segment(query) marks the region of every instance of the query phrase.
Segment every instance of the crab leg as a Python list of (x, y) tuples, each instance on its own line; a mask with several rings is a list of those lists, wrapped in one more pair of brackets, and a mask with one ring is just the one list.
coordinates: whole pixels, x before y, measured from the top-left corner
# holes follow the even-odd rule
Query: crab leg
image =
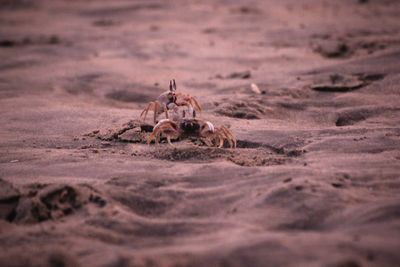
[(167, 141), (170, 145), (174, 146), (171, 141), (171, 138), (168, 134), (167, 137)]
[(189, 101), (191, 104), (193, 106), (199, 110), (200, 112), (202, 109), (200, 105), (195, 98), (191, 97)]
[(236, 146), (236, 140), (234, 136), (232, 134), (225, 126), (221, 126), (215, 130), (215, 136), (214, 138), (218, 140), (219, 144), (218, 147), (221, 148), (222, 148), (224, 144), (224, 140), (227, 140), (231, 148), (235, 148)]
[(146, 117), (151, 105), (152, 105), (153, 102), (150, 102), (146, 108), (141, 112), (140, 117), (140, 118), (144, 119), (142, 120), (144, 121)]
[(168, 111), (169, 110), (165, 109), (165, 115), (168, 120), (169, 118)]
[(150, 102), (146, 108), (141, 112), (140, 117), (144, 121), (146, 119), (147, 115), (150, 110), (153, 110), (154, 114), (154, 124), (156, 121), (157, 117), (162, 110), (162, 108), (159, 102), (155, 101), (156, 102)]
[(222, 134), (218, 134), (219, 144), (218, 148), (222, 148), (224, 143), (224, 138), (220, 135)]
[(153, 131), (150, 135), (147, 140), (147, 142), (149, 145), (154, 138), (155, 142), (156, 143), (160, 142), (159, 141), (159, 138), (161, 133), (160, 132), (160, 126), (167, 121), (164, 119), (162, 120), (161, 120), (153, 127)]
[(153, 131), (147, 139), (147, 145), (148, 143), (149, 145), (154, 138), (156, 144), (157, 142), (158, 144), (156, 134), (158, 133), (157, 130), (153, 130)]
[(157, 102), (153, 102), (155, 103), (154, 110), (154, 123), (156, 123), (157, 119), (159, 113), (161, 113), (161, 109), (162, 109), (161, 105)]
[(231, 133), (229, 129), (228, 130), (225, 126), (221, 126), (220, 128), (224, 134), (226, 138), (230, 144), (231, 149), (236, 147), (236, 140), (232, 133)]

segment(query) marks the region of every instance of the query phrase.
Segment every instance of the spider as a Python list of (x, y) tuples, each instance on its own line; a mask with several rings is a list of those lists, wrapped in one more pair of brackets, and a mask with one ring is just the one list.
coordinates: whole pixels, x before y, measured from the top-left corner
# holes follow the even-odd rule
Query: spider
[(141, 112), (140, 116), (144, 121), (149, 111), (153, 111), (154, 115), (154, 123), (157, 124), (157, 119), (160, 114), (165, 113), (165, 116), (168, 120), (169, 116), (168, 110), (177, 110), (177, 108), (182, 106), (186, 106), (188, 110), (188, 113), (195, 117), (195, 110), (202, 111), (200, 104), (196, 100), (196, 99), (188, 94), (184, 94), (176, 91), (176, 83), (174, 78), (170, 83), (169, 87), (169, 91), (167, 91), (158, 96), (156, 100), (149, 103), (145, 109)]
[(207, 146), (217, 146), (217, 144), (220, 149), (224, 144), (224, 140), (227, 140), (231, 148), (236, 148), (236, 140), (230, 130), (224, 126), (219, 127), (215, 127), (211, 122), (194, 118), (182, 118), (175, 121), (168, 119), (163, 119), (158, 122), (154, 127), (152, 132), (148, 138), (146, 143), (150, 144), (154, 140), (157, 145), (160, 140), (161, 135), (165, 136), (169, 144), (172, 146), (171, 139), (180, 139), (190, 137), (197, 137), (203, 139)]

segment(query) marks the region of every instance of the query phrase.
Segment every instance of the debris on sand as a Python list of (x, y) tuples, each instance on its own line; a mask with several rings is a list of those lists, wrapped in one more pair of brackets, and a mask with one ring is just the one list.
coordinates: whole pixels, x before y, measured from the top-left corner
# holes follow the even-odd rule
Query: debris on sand
[(114, 21), (110, 19), (101, 19), (97, 20), (93, 22), (93, 26), (104, 27), (114, 26), (116, 24), (115, 21)]
[(325, 92), (345, 92), (357, 89), (367, 85), (367, 82), (363, 81), (359, 77), (352, 75), (333, 74), (328, 77), (329, 80), (316, 84), (311, 87), (313, 90)]
[(250, 86), (253, 93), (254, 92), (256, 94), (261, 94), (263, 93), (257, 85), (258, 84), (253, 83), (252, 82)]
[(103, 141), (117, 141), (135, 143), (146, 143), (147, 137), (147, 133), (152, 131), (153, 126), (148, 124), (144, 124), (137, 120), (131, 120), (118, 128), (108, 129), (105, 133), (98, 130), (93, 131), (89, 133), (84, 136), (95, 137)]
[(356, 75), (360, 78), (359, 79), (365, 82), (370, 82), (382, 80), (387, 75), (380, 73), (373, 73), (369, 74), (363, 73), (358, 74)]
[(56, 45), (61, 43), (61, 39), (58, 35), (52, 34), (53, 35), (45, 36), (24, 37), (19, 38), (21, 39), (15, 38), (10, 38), (0, 39), (0, 47), (7, 48), (20, 46), (37, 45)]
[(314, 52), (318, 53), (327, 58), (343, 58), (347, 57), (351, 55), (351, 52), (348, 45), (343, 41), (339, 40), (323, 40), (314, 45)]
[(2, 40), (0, 40), (0, 47), (12, 47), (16, 45), (16, 42), (14, 40), (4, 39)]
[(384, 79), (385, 75), (380, 73), (369, 73), (371, 74), (361, 73), (352, 75), (346, 74), (338, 74), (334, 73), (336, 74), (331, 74), (320, 79), (319, 82), (311, 86), (313, 90), (325, 92), (346, 92), (361, 88), (370, 84), (375, 81), (378, 81)]
[(389, 34), (384, 34), (384, 37), (377, 39), (371, 37), (371, 33), (365, 32), (359, 32), (355, 32), (349, 33), (346, 35), (333, 37), (329, 35), (317, 35), (313, 37), (318, 39), (314, 40), (311, 46), (313, 51), (328, 59), (343, 59), (356, 56), (372, 54), (373, 53), (390, 47), (399, 43), (399, 39)]
[(142, 132), (140, 130), (139, 132), (137, 128), (133, 128), (135, 129), (130, 129), (117, 136), (119, 137), (117, 137), (119, 141), (135, 143), (141, 143), (146, 139)]
[(251, 72), (249, 71), (245, 71), (241, 72), (233, 72), (225, 76), (223, 76), (219, 74), (216, 75), (215, 78), (220, 79), (247, 79), (251, 78)]
[(244, 71), (242, 72), (234, 72), (228, 75), (227, 78), (230, 79), (247, 79), (251, 78), (251, 72), (249, 71)]

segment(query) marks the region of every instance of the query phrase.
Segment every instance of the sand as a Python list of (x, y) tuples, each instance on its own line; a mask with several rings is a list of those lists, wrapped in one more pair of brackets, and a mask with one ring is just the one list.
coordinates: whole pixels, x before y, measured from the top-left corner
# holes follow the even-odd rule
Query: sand
[[(400, 2), (385, 0), (294, 1), (234, 1), (230, 0), (182, 1), (116, 1), (2, 0), (0, 7), (0, 266), (97, 266), (101, 267), (138, 266), (296, 266), (334, 267), (400, 266)], [(140, 132), (139, 114), (149, 102), (168, 89), (169, 79), (177, 80), (178, 90), (195, 96), (205, 109), (198, 116), (219, 126), (224, 125), (234, 133), (238, 141), (237, 149), (207, 147), (200, 140), (188, 139), (169, 144), (145, 145), (146, 133)]]

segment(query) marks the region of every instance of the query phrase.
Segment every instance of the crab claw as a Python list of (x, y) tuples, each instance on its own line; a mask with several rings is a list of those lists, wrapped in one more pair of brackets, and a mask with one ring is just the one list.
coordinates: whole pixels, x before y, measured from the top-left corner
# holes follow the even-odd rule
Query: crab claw
[(211, 122), (207, 121), (205, 122), (209, 129), (209, 132), (210, 130), (213, 134), (215, 131), (215, 130), (214, 126)]
[(177, 130), (177, 126), (174, 122), (169, 119), (162, 119), (154, 126), (153, 131), (150, 135), (147, 140), (148, 145), (149, 144), (154, 140), (157, 145), (160, 141), (161, 134), (165, 136), (169, 144), (172, 145), (171, 140), (171, 138), (175, 137), (179, 134)]
[(232, 133), (231, 133), (229, 129), (224, 126), (219, 127), (215, 127), (211, 122), (207, 121), (203, 121), (204, 123), (201, 129), (200, 136), (206, 139), (204, 140), (208, 146), (213, 146), (215, 145), (221, 148), (224, 146), (224, 141), (226, 140), (231, 148), (235, 148), (236, 146), (236, 140)]

